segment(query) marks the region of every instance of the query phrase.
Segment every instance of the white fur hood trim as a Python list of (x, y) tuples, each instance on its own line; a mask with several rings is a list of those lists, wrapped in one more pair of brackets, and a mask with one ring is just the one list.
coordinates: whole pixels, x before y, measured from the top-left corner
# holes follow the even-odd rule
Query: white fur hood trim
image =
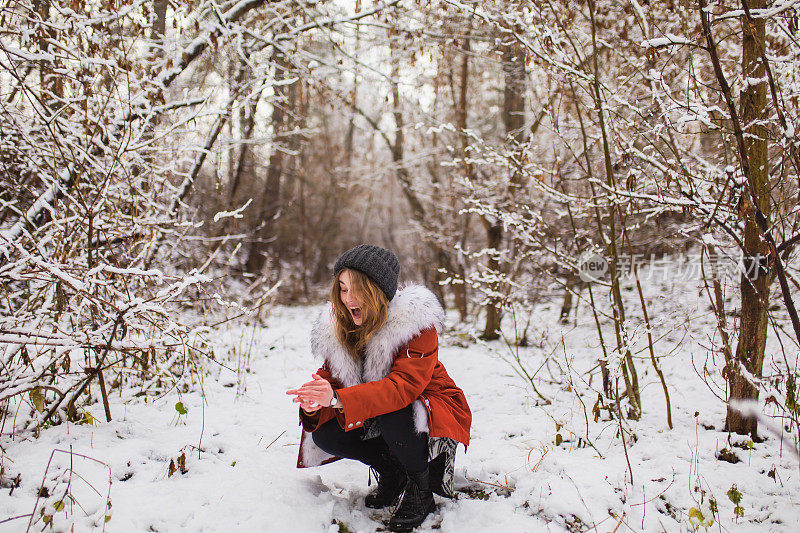
[(390, 372), (396, 351), (425, 329), (434, 327), (440, 335), (443, 329), (445, 313), (436, 296), (426, 287), (419, 285), (409, 285), (399, 290), (389, 304), (386, 324), (372, 336), (366, 348), (363, 361), (356, 362), (340, 344), (335, 334), (331, 303), (322, 311), (311, 331), (311, 341), (312, 353), (317, 357), (326, 360), (333, 377), (346, 387), (370, 381), (376, 381), (384, 378)]

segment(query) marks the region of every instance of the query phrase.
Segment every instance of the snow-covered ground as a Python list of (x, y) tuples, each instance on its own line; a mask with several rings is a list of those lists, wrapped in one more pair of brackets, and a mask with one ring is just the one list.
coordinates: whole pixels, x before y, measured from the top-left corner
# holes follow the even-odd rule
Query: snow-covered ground
[[(454, 332), (441, 339), (440, 359), (467, 396), (473, 411), (472, 442), (466, 454), (460, 446), (456, 464), (457, 500), (437, 499), (439, 509), (421, 526), (421, 531), (693, 531), (700, 511), (713, 531), (797, 531), (800, 515), (800, 473), (790, 437), (779, 438), (762, 430), (767, 439), (750, 447), (746, 438), (722, 432), (725, 407), (700, 376), (720, 383), (719, 362), (711, 364), (709, 348), (715, 333), (705, 298), (697, 289), (663, 284), (648, 296), (657, 348), (671, 396), (674, 430), (667, 429), (663, 391), (646, 352), (644, 331), (631, 321), (645, 415), (632, 424), (626, 440), (633, 484), (617, 422), (604, 411), (596, 422), (592, 410), (597, 398), (588, 388), (588, 376), (600, 352), (589, 307), (582, 303), (567, 326), (557, 323), (558, 304), (540, 306), (529, 328), (530, 347), (519, 349), (518, 357), (529, 373), (537, 372), (534, 386), (553, 403), (546, 405), (514, 370), (513, 353), (502, 341), (479, 345)], [(317, 367), (309, 351), (308, 330), (320, 307), (275, 308), (265, 327), (230, 325), (219, 328), (214, 351), (227, 368), (208, 362), (203, 383), (184, 392), (175, 391), (158, 400), (112, 398), (112, 423), (64, 424), (43, 430), (40, 435), (3, 436), (5, 480), (20, 474), (20, 487), (1, 489), (0, 520), (23, 516), (0, 524), (0, 531), (24, 531), (35, 508), (35, 532), (46, 528), (39, 515), (43, 507), (56, 531), (102, 529), (113, 531), (382, 531), (389, 512), (365, 509), (362, 498), (369, 491), (367, 467), (349, 460), (311, 469), (295, 469), (299, 437), (297, 410), (283, 391), (308, 380)], [(736, 518), (729, 494), (734, 484), (741, 494), (741, 517)], [(716, 459), (721, 449), (730, 448), (742, 460), (736, 465)], [(630, 316), (641, 314), (633, 292), (628, 292)], [(104, 420), (101, 403), (89, 409), (96, 419)], [(59, 505), (68, 484), (74, 499)], [(180, 416), (175, 406), (180, 401), (189, 412)], [(598, 387), (599, 374), (595, 369), (592, 387)], [(514, 326), (506, 319), (509, 335)]]

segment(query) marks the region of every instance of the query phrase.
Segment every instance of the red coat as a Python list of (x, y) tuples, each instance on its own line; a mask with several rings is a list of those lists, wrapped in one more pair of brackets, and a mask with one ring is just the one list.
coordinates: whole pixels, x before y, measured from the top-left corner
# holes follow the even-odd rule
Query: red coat
[(414, 403), (415, 426), (418, 432), (426, 432), (432, 437), (450, 437), (468, 446), (470, 435), (471, 413), (462, 390), (455, 385), (438, 358), (438, 342), (437, 329), (441, 330), (444, 312), (435, 296), (426, 288), (419, 286), (409, 286), (397, 292), (390, 304), (387, 322), (370, 340), (361, 361), (355, 361), (342, 347), (335, 336), (330, 308), (323, 312), (312, 330), (312, 352), (325, 360), (317, 374), (329, 381), (338, 394), (343, 405), (342, 411), (325, 406), (312, 417), (300, 409), (300, 416), (303, 432), (297, 467), (317, 466), (336, 459), (315, 446), (308, 433), (335, 417), (343, 429), (349, 431), (362, 427), (364, 420), (400, 409)]

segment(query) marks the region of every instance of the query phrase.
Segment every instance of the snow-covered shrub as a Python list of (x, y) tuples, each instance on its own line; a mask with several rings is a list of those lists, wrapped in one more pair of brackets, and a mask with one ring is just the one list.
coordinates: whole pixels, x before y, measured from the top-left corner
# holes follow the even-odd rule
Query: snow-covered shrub
[(31, 418), (21, 417), (16, 423), (39, 425), (69, 418), (82, 420), (81, 405), (102, 397), (108, 417), (108, 392), (132, 381), (141, 385), (142, 394), (169, 387), (181, 376), (202, 347), (202, 332), (174, 322), (172, 308), (186, 298), (198, 299), (198, 288), (210, 278), (191, 268), (151, 267), (151, 259), (165, 229), (172, 228), (180, 199), (175, 172), (188, 165), (184, 155), (162, 165), (157, 117), (175, 104), (164, 103), (171, 70), (154, 42), (141, 37), (151, 35), (149, 5), (125, 0), (118, 2), (16, 2), (0, 11), (3, 27), (0, 69), (0, 325), (0, 400), (4, 417), (20, 400), (29, 403)]

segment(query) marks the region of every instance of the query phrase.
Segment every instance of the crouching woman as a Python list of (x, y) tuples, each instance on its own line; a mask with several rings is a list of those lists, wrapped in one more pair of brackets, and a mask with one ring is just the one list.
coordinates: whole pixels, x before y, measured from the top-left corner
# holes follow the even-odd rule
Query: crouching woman
[(336, 262), (330, 296), (331, 305), (323, 311), (313, 327), (311, 335), (312, 353), (324, 362), (310, 382), (288, 392), (299, 403), (302, 433), (298, 467), (315, 466), (343, 458), (353, 459), (369, 465), (378, 476), (378, 487), (364, 499), (367, 507), (378, 508), (398, 502), (389, 522), (390, 531), (409, 531), (421, 524), (434, 509), (433, 492), (446, 497), (453, 497), (452, 481), (456, 444), (469, 444), (471, 413), (462, 390), (456, 386), (438, 359), (438, 333), (442, 330), (444, 311), (433, 293), (421, 286), (411, 285), (398, 290), (399, 261), (392, 251), (369, 245), (360, 245), (345, 252)]

